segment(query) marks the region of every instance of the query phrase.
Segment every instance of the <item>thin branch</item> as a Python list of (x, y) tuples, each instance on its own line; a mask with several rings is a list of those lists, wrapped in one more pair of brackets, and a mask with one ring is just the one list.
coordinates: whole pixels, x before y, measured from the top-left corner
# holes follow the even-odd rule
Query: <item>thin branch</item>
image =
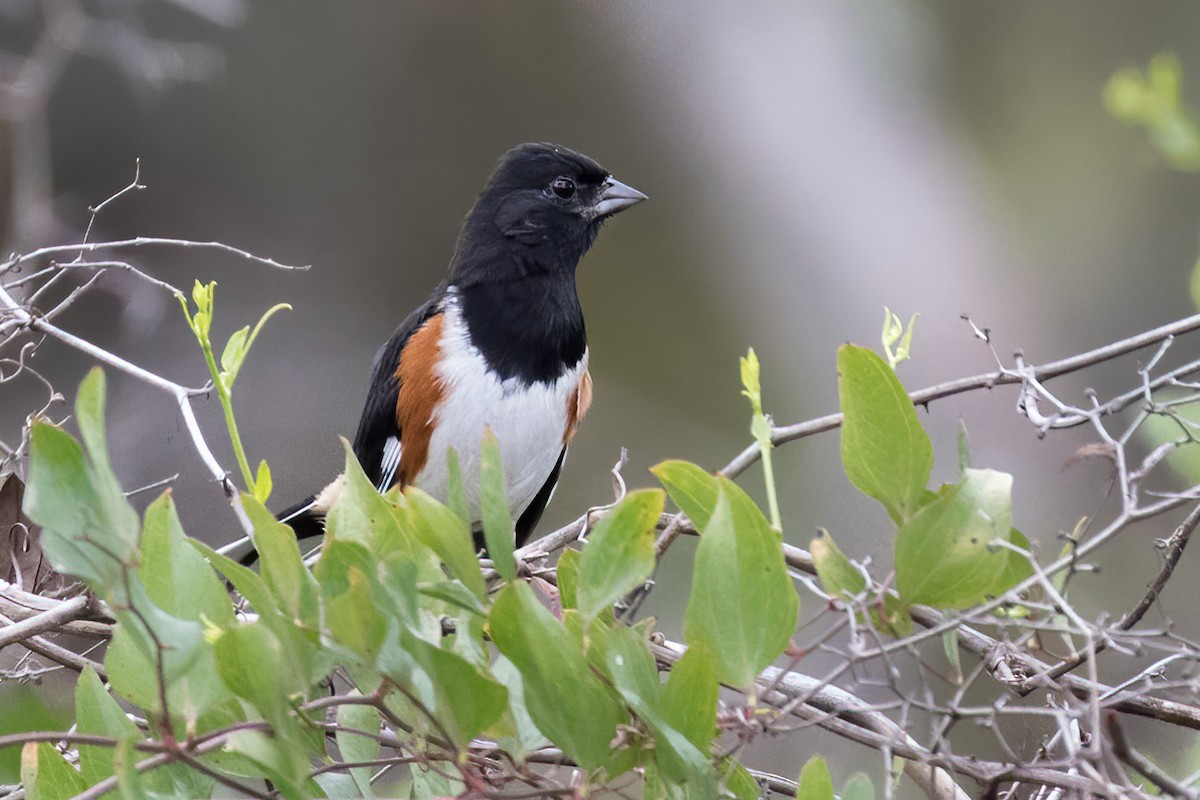
[[(20, 640), (19, 644), (26, 649), (46, 659), (78, 672), (88, 667), (92, 668), (103, 680), (107, 680), (107, 673), (103, 665), (50, 642), (39, 636), (29, 636)], [(0, 624), (14, 624), (12, 620), (0, 613)]]
[(1131, 630), (1158, 600), (1162, 592), (1173, 573), (1192, 535), (1200, 521), (1200, 505), (1197, 505), (1161, 545), (1166, 552), (1163, 565), (1138, 605), (1119, 620), (1114, 627), (1119, 630)]
[[(135, 174), (130, 184), (116, 192), (98, 204), (88, 208), (90, 214), (88, 223), (82, 238), (85, 243), (89, 240), (95, 222), (100, 212), (106, 207), (128, 193), (139, 190), (143, 190), (147, 187), (140, 182), (141, 172), (140, 158), (135, 158)], [(81, 250), (75, 261), (81, 261), (85, 252)]]
[[(0, 614), (15, 622), (20, 622), (58, 608), (65, 601), (42, 597), (22, 590), (17, 586), (0, 581)], [(99, 638), (110, 638), (112, 634), (112, 617), (98, 607), (92, 606), (87, 617), (82, 617), (57, 626), (55, 632), (68, 633)]]
[(243, 795), (261, 800), (274, 800), (274, 793), (270, 792), (260, 791), (254, 787), (233, 778), (209, 766), (183, 749), (175, 749), (172, 754), (175, 759), (182, 762), (195, 771), (207, 776), (216, 782)]
[(1186, 800), (1200, 800), (1200, 791), (1178, 782), (1130, 745), (1121, 726), (1117, 715), (1111, 713), (1105, 716), (1105, 728), (1111, 742), (1114, 754), (1123, 762), (1137, 771), (1168, 795)]
[(402, 764), (419, 763), (423, 761), (423, 757), (407, 756), (394, 756), (396, 757), (374, 759), (374, 760), (350, 762), (337, 762), (323, 765), (314, 769), (310, 774), (311, 777), (330, 772), (340, 772), (358, 768), (371, 768), (385, 766), (393, 766)]
[(85, 618), (91, 613), (92, 599), (87, 595), (81, 595), (63, 602), (56, 607), (21, 621), (0, 627), (0, 649), (20, 640), (57, 629), (69, 622)]
[[(1167, 339), (1200, 329), (1200, 313), (1159, 327), (1099, 348), (1040, 366), (1028, 368), (1028, 376), (1043, 381), (1081, 370), (1159, 343)], [(990, 389), (996, 386), (1020, 384), (1026, 379), (1019, 371), (1003, 370), (982, 374), (935, 385), (908, 394), (915, 405), (926, 405), (936, 400), (979, 389)], [(793, 425), (772, 428), (771, 441), (776, 446), (840, 427), (844, 415), (836, 413)], [(719, 474), (734, 478), (758, 460), (760, 450), (757, 442), (748, 446), (720, 470)]]
[(156, 237), (137, 237), (129, 239), (91, 243), (87, 242), (73, 245), (57, 245), (39, 248), (16, 256), (4, 262), (0, 262), (0, 273), (17, 266), (41, 259), (62, 255), (97, 252), (106, 250), (157, 246), (213, 250), (231, 255), (277, 269), (288, 270), (308, 270), (311, 265), (288, 265), (221, 242), (210, 241), (205, 242), (183, 239)]
[(190, 402), (191, 398), (195, 392), (132, 363), (98, 346), (56, 327), (51, 323), (33, 316), (14, 300), (8, 292), (0, 286), (0, 308), (6, 308), (27, 327), (49, 335), (105, 364), (113, 367), (169, 394), (174, 398), (196, 450), (214, 478), (222, 487), (244, 531), (249, 535), (252, 530), (252, 525), (238, 501), (238, 490), (227, 472), (222, 468), (209, 447), (201, 431)]
[[(1197, 505), (1163, 544), (1166, 554), (1163, 566), (1137, 605), (1114, 625), (1115, 630), (1127, 631), (1134, 627), (1144, 616), (1158, 599), (1175, 569), (1193, 532), (1200, 523), (1200, 505)], [(1026, 679), (1021, 688), (1023, 692), (1031, 691), (1049, 680), (1054, 680), (1085, 662), (1089, 656), (1087, 651), (1080, 651), (1055, 665)], [(1099, 652), (1107, 647), (1106, 641), (1099, 641), (1094, 652)]]

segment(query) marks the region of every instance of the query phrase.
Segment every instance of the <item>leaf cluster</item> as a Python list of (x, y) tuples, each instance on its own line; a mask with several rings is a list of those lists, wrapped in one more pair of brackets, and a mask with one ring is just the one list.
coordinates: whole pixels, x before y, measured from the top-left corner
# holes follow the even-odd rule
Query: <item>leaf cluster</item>
[(266, 779), (284, 797), (372, 795), (372, 765), (409, 764), (413, 792), (444, 793), (521, 781), (554, 787), (553, 779), (526, 767), (531, 756), (550, 745), (581, 770), (585, 786), (610, 786), (637, 769), (650, 797), (758, 795), (758, 787), (741, 766), (716, 754), (718, 686), (751, 689), (759, 672), (783, 652), (796, 628), (799, 600), (785, 567), (780, 536), (741, 488), (685, 462), (667, 462), (654, 469), (669, 493), (702, 532), (686, 616), (687, 652), (664, 659), (674, 667), (662, 674), (648, 621), (631, 627), (616, 620), (612, 605), (652, 575), (656, 537), (665, 499), (662, 489), (632, 491), (602, 517), (582, 549), (564, 552), (553, 581), (520, 579), (496, 438), (485, 439), (482, 474), (484, 531), (497, 575), (486, 573), (475, 553), (456, 468), (448, 507), (417, 489), (380, 495), (347, 447), (342, 488), (330, 511), (321, 556), (309, 567), (292, 533), (253, 496), (240, 496), (262, 564), (253, 572), (185, 534), (169, 491), (152, 502), (140, 519), (126, 499), (108, 460), (104, 427), (105, 375), (94, 369), (79, 389), (76, 414), (82, 442), (57, 427), (38, 422), (33, 429), (27, 512), (43, 529), (44, 548), (56, 569), (80, 577), (119, 619), (105, 658), (108, 687), (90, 670), (76, 684), (76, 732), (101, 740), (80, 746), (78, 772), (51, 745), (29, 743), (23, 754), (23, 782), (38, 797), (65, 797), (97, 784), (149, 795), (204, 797), (231, 787), (246, 791)]
[[(880, 627), (903, 636), (911, 632), (911, 622), (904, 610), (917, 603), (940, 609), (963, 609), (998, 596), (1032, 574), (1026, 538), (1012, 526), (1012, 475), (994, 470), (970, 468), (965, 436), (960, 442), (959, 481), (932, 490), (928, 488), (933, 462), (933, 447), (912, 403), (891, 366), (871, 351), (847, 344), (838, 351), (839, 397), (845, 417), (840, 448), (846, 476), (860, 492), (880, 502), (897, 527), (894, 547), (895, 591), (879, 597), (873, 612)], [(823, 588), (833, 597), (862, 600), (870, 588), (867, 576), (850, 562), (827, 532), (821, 531), (812, 542), (811, 550)]]

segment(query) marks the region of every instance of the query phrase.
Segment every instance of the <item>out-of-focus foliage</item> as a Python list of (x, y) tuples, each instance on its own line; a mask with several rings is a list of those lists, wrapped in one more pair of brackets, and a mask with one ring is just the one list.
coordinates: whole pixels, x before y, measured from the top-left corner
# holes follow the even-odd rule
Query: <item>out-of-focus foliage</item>
[(1153, 58), (1144, 70), (1134, 67), (1123, 69), (1111, 77), (1104, 91), (1104, 100), (1109, 111), (1119, 119), (1144, 127), (1156, 149), (1173, 168), (1190, 172), (1200, 170), (1200, 128), (1195, 117), (1182, 101), (1182, 66), (1178, 57), (1165, 52)]
[[(1200, 170), (1200, 122), (1183, 100), (1183, 69), (1180, 59), (1172, 53), (1163, 53), (1153, 58), (1145, 70), (1131, 66), (1113, 75), (1105, 89), (1105, 105), (1114, 116), (1145, 128), (1151, 141), (1170, 167), (1180, 171), (1193, 172)], [(1160, 404), (1139, 428), (1143, 439), (1153, 446), (1172, 441), (1193, 442), (1200, 419), (1194, 405), (1177, 405)], [(1173, 449), (1167, 462), (1189, 483), (1200, 481), (1200, 447), (1193, 443)], [(1200, 309), (1200, 261), (1196, 262), (1191, 274), (1190, 289), (1194, 305)]]

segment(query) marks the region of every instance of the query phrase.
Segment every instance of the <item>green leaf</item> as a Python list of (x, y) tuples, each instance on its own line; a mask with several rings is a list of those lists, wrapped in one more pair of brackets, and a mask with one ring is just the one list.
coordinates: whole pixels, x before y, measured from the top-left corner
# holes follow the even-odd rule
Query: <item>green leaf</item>
[(207, 312), (197, 311), (191, 319), (191, 325), (198, 339), (203, 346), (207, 347), (208, 339), (211, 326), (211, 315)]
[(220, 364), (223, 371), (222, 376), (227, 388), (231, 388), (241, 367), (247, 352), (247, 340), (249, 333), (249, 326), (245, 326), (232, 334), (227, 343), (220, 358)]
[(278, 608), (260, 574), (219, 553), (205, 544), (194, 539), (187, 539), (188, 543), (215, 569), (229, 581), (259, 615), (265, 615)]
[(51, 744), (30, 742), (25, 744), (22, 751), (21, 781), (24, 786), (26, 800), (65, 800), (83, 791), (87, 786), (79, 772), (75, 770)]
[(929, 479), (933, 458), (930, 440), (920, 424), (914, 407), (892, 369), (877, 355), (866, 349), (845, 344), (839, 350), (838, 365), (841, 406), (845, 417), (841, 434), (841, 447), (843, 463), (848, 479), (863, 493), (880, 501), (897, 523), (909, 519), (919, 507)]
[(124, 600), (120, 578), (123, 568), (135, 564), (139, 527), (137, 515), (125, 498), (108, 458), (104, 421), (105, 373), (97, 367), (90, 372), (79, 388), (75, 411), (83, 448), (64, 432), (45, 423), (35, 423), (31, 433), (30, 478), (25, 497), (26, 514), (43, 528), (41, 544), (55, 569), (84, 579), (92, 589), (106, 599), (118, 604)]
[(232, 387), (242, 367), (250, 349), (261, 330), (270, 317), (280, 310), (291, 310), (291, 306), (287, 304), (277, 304), (266, 311), (251, 332), (249, 326), (244, 327), (233, 334), (228, 341), (223, 351), (220, 361), (222, 369), (221, 378), (227, 389)]
[[(345, 575), (344, 591), (334, 594), (326, 592), (325, 617), (333, 637), (340, 643), (350, 648), (368, 664), (373, 663), (383, 643), (387, 630), (387, 620), (378, 607), (367, 573), (357, 566), (351, 565)], [(340, 548), (356, 547), (347, 543), (337, 543)]]
[(256, 709), (272, 725), (271, 737), (260, 737), (247, 730), (231, 737), (225, 752), (237, 753), (259, 764), (288, 797), (313, 797), (315, 786), (309, 778), (309, 760), (323, 740), (323, 732), (302, 728), (292, 710), (294, 705), (308, 698), (312, 684), (307, 665), (295, 657), (285, 640), (275, 634), (264, 621), (235, 625), (221, 633), (215, 643), (217, 673), (229, 689)]
[(260, 503), (265, 504), (269, 498), (273, 488), (273, 482), (270, 468), (265, 460), (261, 460), (257, 470), (255, 481), (254, 492), (255, 499)]
[(673, 502), (680, 507), (699, 530), (706, 526), (717, 502), (718, 488), (717, 478), (694, 464), (683, 461), (665, 461), (651, 468), (651, 472), (657, 477), (666, 489)]
[[(181, 762), (175, 762), (147, 774), (137, 773), (134, 769), (129, 770), (131, 780), (122, 775), (122, 792), (127, 784), (135, 789), (125, 795), (134, 800), (141, 800), (145, 797), (178, 798), (209, 798), (213, 796), (214, 780)], [(129, 761), (131, 767), (146, 756), (138, 752), (133, 746), (135, 740), (123, 740), (120, 747), (128, 747), (131, 757)], [(147, 788), (139, 792), (139, 784)]]
[(678, 730), (703, 752), (708, 752), (716, 735), (716, 713), (719, 685), (716, 673), (716, 664), (711, 652), (700, 643), (689, 648), (683, 657), (674, 666), (663, 689), (662, 700), (664, 715), (671, 726)]
[(253, 536), (255, 547), (259, 554), (263, 581), (273, 597), (276, 606), (293, 619), (315, 628), (319, 623), (318, 586), (312, 574), (303, 563), (298, 541), (290, 528), (282, 523), (255, 498), (241, 495), (242, 506), (254, 528)]
[(404, 496), (408, 525), (422, 543), (436, 554), (449, 567), (452, 574), (456, 577), (481, 600), (486, 599), (487, 593), (486, 585), (474, 547), (469, 524), (463, 517), (416, 487), (409, 487)]
[[(419, 613), (418, 582), (418, 567), (400, 553), (394, 553), (380, 562), (381, 572), (381, 587), (386, 597), (388, 613), (409, 628), (415, 630), (420, 627), (421, 617)], [(435, 623), (436, 631), (431, 640), (439, 639), (441, 635), (440, 623)]]
[(484, 536), (488, 551), (498, 574), (506, 581), (512, 581), (517, 577), (513, 553), (515, 544), (513, 524), (505, 487), (506, 483), (499, 442), (489, 426), (485, 431), (482, 444), (481, 459), (481, 476), (480, 507)]
[[(114, 771), (117, 777), (118, 792), (122, 800), (140, 800), (149, 796), (148, 789), (143, 775), (136, 770), (136, 765), (139, 755), (134, 746), (132, 739), (125, 739), (118, 743), (112, 754)], [(160, 778), (164, 776), (155, 776)]]
[(319, 786), (308, 777), (310, 770), (307, 758), (316, 750), (297, 738), (293, 729), (287, 732), (286, 738), (281, 737), (277, 727), (274, 737), (257, 731), (239, 731), (231, 735), (223, 752), (222, 757), (237, 756), (253, 763), (275, 784), (275, 788), (290, 800), (304, 800), (319, 796)]
[(438, 583), (423, 583), (418, 585), (418, 592), (425, 597), (442, 601), (455, 612), (460, 611), (465, 611), (472, 615), (480, 617), (486, 617), (486, 613), (478, 597), (459, 582), (453, 581), (445, 581)]
[(911, 316), (906, 329), (899, 316), (885, 306), (885, 319), (882, 336), (882, 342), (889, 366), (893, 369), (902, 362), (910, 358), (911, 352), (911, 342), (915, 327), (915, 323), (920, 314), (915, 313)]
[(726, 478), (719, 478), (719, 498), (708, 522), (703, 528), (696, 553), (693, 583), (685, 617), (685, 636), (688, 644), (703, 643), (714, 655), (720, 680), (742, 688), (751, 688), (758, 673), (783, 651), (796, 628), (800, 600), (787, 572), (779, 534), (773, 531), (757, 506), (742, 490)]
[(146, 509), (141, 544), (141, 565), (139, 573), (148, 594), (157, 606), (176, 617), (199, 622), (207, 620), (221, 627), (228, 627), (234, 620), (232, 602), (222, 583), (204, 558), (189, 542), (183, 531), (170, 492), (165, 492)]
[[(1200, 445), (1191, 439), (1190, 428), (1200, 423), (1200, 413), (1192, 404), (1173, 407), (1171, 417), (1157, 414), (1148, 416), (1138, 429), (1138, 437), (1151, 450), (1169, 441), (1177, 444), (1168, 454), (1165, 460), (1172, 470), (1190, 485), (1200, 482)], [(1170, 395), (1167, 400), (1179, 399), (1180, 395)], [(1200, 261), (1196, 274), (1200, 280)]]
[(43, 527), (42, 546), (55, 571), (80, 577), (102, 596), (112, 588), (119, 588), (122, 563), (94, 545), (97, 538), (105, 540), (110, 529), (103, 518), (107, 502), (101, 499), (91, 480), (82, 448), (69, 434), (46, 423), (35, 422), (31, 432), (30, 478), (25, 496), (25, 510), (32, 520)]
[(192, 291), (192, 299), (196, 307), (199, 312), (207, 312), (211, 310), (212, 298), (215, 289), (216, 283), (215, 281), (203, 285), (197, 278), (194, 283)]
[(969, 439), (967, 429), (964, 421), (960, 419), (958, 428), (957, 441), (958, 475), (959, 473), (960, 480), (966, 469), (971, 468), (971, 457)]
[[(416, 608), (406, 603), (397, 605), (390, 602), (391, 598), (385, 598), (383, 585), (378, 576), (382, 569), (390, 560), (380, 561), (365, 547), (357, 543), (333, 540), (325, 544), (321, 557), (313, 570), (320, 587), (327, 617), (331, 612), (331, 605), (341, 595), (355, 591), (354, 585), (358, 584), (370, 591), (377, 589), (381, 595), (377, 598), (363, 596), (360, 601), (366, 604), (360, 614), (364, 619), (348, 621), (353, 626), (382, 624), (384, 611), (375, 607), (380, 602), (385, 603), (388, 616), (399, 615), (407, 622), (415, 619)], [(338, 635), (337, 626), (327, 619), (334, 635)], [(352, 605), (346, 611), (351, 615), (357, 613)], [(415, 575), (412, 598), (415, 605)], [(413, 571), (413, 565), (408, 564), (409, 571)]]
[(819, 756), (811, 756), (801, 771), (795, 800), (834, 800), (834, 789), (830, 773), (824, 759)]
[(760, 363), (753, 348), (749, 348), (746, 356), (740, 358), (740, 376), (743, 389), (741, 393), (749, 399), (754, 415), (762, 415)]
[(374, 794), (366, 794), (358, 786), (351, 774), (332, 772), (327, 772), (314, 776), (314, 780), (320, 787), (322, 794), (316, 795), (331, 800), (355, 800), (362, 797), (374, 797)]
[(939, 608), (965, 608), (981, 602), (994, 592), (1009, 563), (1010, 550), (990, 546), (997, 540), (1008, 540), (1012, 530), (1011, 494), (1012, 476), (995, 471), (967, 469), (961, 483), (947, 488), (932, 502), (899, 528), (895, 548), (896, 585), (902, 602), (908, 605), (920, 603)]
[(1136, 68), (1124, 69), (1113, 75), (1105, 88), (1104, 99), (1109, 112), (1119, 119), (1146, 127), (1151, 142), (1172, 168), (1190, 172), (1200, 170), (1200, 129), (1191, 110), (1181, 100), (1182, 68), (1178, 57), (1170, 53), (1161, 53), (1153, 58), (1144, 73)]
[(530, 715), (541, 732), (585, 769), (596, 769), (610, 759), (609, 744), (616, 735), (617, 726), (625, 722), (625, 716), (616, 702), (591, 671), (581, 650), (579, 641), (566, 630), (535, 597), (526, 583), (510, 583), (497, 595), (491, 614), (490, 631), (496, 646), (519, 670), (523, 679), (525, 701)]
[[(105, 655), (105, 665), (114, 691), (122, 697), (156, 715), (161, 715), (160, 684), (157, 662), (161, 657), (168, 704), (173, 723), (182, 727), (193, 727), (200, 716), (214, 706), (230, 698), (215, 673), (211, 647), (204, 640), (198, 624), (167, 617), (159, 612), (160, 619), (155, 621), (156, 634), (164, 645), (160, 654), (154, 650), (155, 646), (138, 623), (127, 619), (118, 625)], [(161, 618), (172, 619), (172, 624), (164, 624)]]
[(588, 657), (622, 695), (628, 694), (638, 699), (638, 703), (653, 708), (655, 716), (660, 716), (661, 698), (663, 687), (659, 679), (656, 663), (649, 649), (646, 632), (640, 625), (632, 627), (617, 623), (613, 624), (604, 621), (589, 630)]
[(288, 311), (292, 310), (292, 305), (285, 303), (278, 303), (271, 307), (262, 315), (252, 331), (246, 344), (246, 349), (248, 351), (267, 322), (273, 315), (280, 311)]
[(113, 637), (105, 653), (105, 666), (110, 675), (113, 690), (125, 699), (145, 709), (154, 709), (159, 705), (157, 693), (158, 679), (152, 655), (147, 653), (139, 646), (135, 636), (127, 626), (118, 625), (114, 632)]
[[(10, 680), (0, 684), (0, 706), (4, 711), (0, 716), (0, 736), (39, 730), (65, 730), (70, 724), (70, 709), (62, 707), (57, 698), (48, 697), (44, 687), (34, 687), (32, 681), (25, 683)], [(15, 784), (20, 781), (21, 749), (14, 747), (0, 749), (0, 784)]]
[(589, 621), (644, 582), (655, 566), (655, 538), (656, 526), (663, 509), (664, 497), (661, 490), (640, 490), (628, 494), (617, 506), (606, 513), (590, 536), (579, 560), (579, 581), (577, 591), (577, 607), (585, 620)]
[(860, 597), (867, 588), (867, 578), (850, 561), (843, 553), (826, 530), (818, 527), (816, 535), (810, 543), (810, 550), (821, 586), (831, 597), (850, 600)]
[(409, 800), (432, 800), (440, 798), (462, 797), (466, 792), (464, 784), (459, 779), (452, 779), (442, 772), (418, 767), (414, 767), (411, 771), (412, 786)]
[(509, 697), (509, 707), (505, 715), (504, 732), (497, 736), (500, 746), (519, 762), (529, 753), (546, 746), (550, 743), (537, 727), (529, 713), (524, 698), (524, 686), (521, 674), (508, 658), (501, 655), (491, 665), (491, 673), (495, 680), (507, 688)]
[(220, 676), (226, 685), (237, 695), (253, 704), (271, 721), (286, 718), (290, 707), (286, 696), (296, 687), (294, 683), (286, 680), (290, 673), (285, 664), (279, 642), (262, 621), (236, 625), (221, 633), (216, 642), (217, 665)]
[[(1029, 558), (1020, 553), (1009, 550), (1007, 556), (1007, 565), (991, 589), (991, 594), (996, 595), (1002, 594), (1034, 574), (1034, 570)], [(1026, 552), (1030, 552), (1031, 545), (1027, 537), (1017, 529), (1013, 528), (1010, 533), (1010, 540), (1013, 544)]]
[[(363, 762), (378, 759), (380, 752), (380, 744), (378, 740), (367, 735), (359, 735), (352, 731), (362, 731), (368, 734), (379, 734), (381, 722), (378, 710), (372, 706), (363, 704), (345, 704), (338, 707), (337, 720), (340, 729), (336, 732), (336, 739), (343, 762)], [(374, 797), (370, 782), (373, 769), (360, 767), (349, 770), (361, 797)]]
[(460, 464), (457, 451), (451, 446), (447, 452), (448, 484), (448, 493), (447, 504), (454, 513), (465, 523), (470, 527), (471, 521), (471, 516), (466, 496)]
[(405, 631), (402, 635), (402, 647), (410, 657), (413, 669), (406, 674), (391, 676), (417, 696), (459, 747), (464, 746), (485, 728), (497, 721), (508, 706), (508, 692), (502, 685), (484, 676), (471, 663), (456, 655)]
[(951, 628), (943, 632), (942, 638), (943, 651), (951, 667), (951, 682), (957, 686), (961, 686), (963, 682), (963, 676), (959, 646), (958, 628)]
[(873, 783), (866, 774), (859, 772), (852, 775), (843, 786), (840, 800), (874, 800), (875, 794)]
[(580, 561), (580, 551), (569, 548), (564, 548), (560, 555), (556, 568), (561, 605), (565, 609), (577, 609), (577, 589), (579, 581)]
[(657, 761), (666, 776), (676, 784), (687, 784), (689, 790), (698, 795), (715, 796), (706, 742), (703, 750), (668, 722), (661, 700), (662, 690), (654, 659), (648, 648), (644, 631), (636, 627), (597, 625), (592, 628), (594, 638), (593, 649), (602, 669), (626, 703), (650, 728), (653, 733)]
[(326, 517), (326, 541), (349, 541), (364, 546), (380, 560), (398, 553), (416, 565), (421, 580), (435, 581), (444, 579), (445, 575), (435, 554), (424, 545), (405, 522), (406, 515), (396, 504), (397, 493), (391, 492), (386, 496), (380, 494), (365, 474), (349, 442), (342, 439), (345, 456), (342, 486)]
[(213, 624), (207, 618), (204, 624), (168, 613), (152, 600), (138, 574), (129, 576), (129, 606), (115, 608), (118, 624), (105, 655), (106, 669), (114, 691), (155, 715), (163, 713), (161, 697), (165, 690), (168, 708), (181, 736), (183, 730), (194, 730), (199, 718), (208, 711), (233, 699), (216, 674), (213, 647), (204, 635), (204, 626)]
[(348, 440), (341, 438), (344, 452), (344, 469), (341, 481), (326, 517), (326, 540), (353, 542), (374, 551), (376, 544), (394, 544), (386, 541), (394, 537), (403, 545), (410, 538), (400, 529), (393, 505), (378, 492), (376, 488), (366, 476)]
[[(76, 730), (80, 733), (107, 736), (118, 739), (131, 738), (140, 739), (140, 732), (124, 711), (106, 690), (95, 672), (88, 666), (81, 673), (75, 688)], [(93, 785), (113, 774), (113, 760), (111, 748), (81, 744), (78, 748), (81, 774), (86, 786)]]
[[(862, 600), (864, 593), (869, 589), (867, 578), (842, 552), (828, 532), (818, 527), (817, 534), (811, 542), (810, 549), (821, 585), (830, 596), (847, 601)], [(900, 637), (907, 636), (911, 631), (912, 621), (899, 600), (892, 592), (883, 594), (881, 610), (879, 602), (872, 602), (869, 609), (873, 623), (877, 629)]]
[(745, 766), (729, 758), (723, 779), (724, 789), (737, 800), (760, 800), (764, 795), (764, 789)]

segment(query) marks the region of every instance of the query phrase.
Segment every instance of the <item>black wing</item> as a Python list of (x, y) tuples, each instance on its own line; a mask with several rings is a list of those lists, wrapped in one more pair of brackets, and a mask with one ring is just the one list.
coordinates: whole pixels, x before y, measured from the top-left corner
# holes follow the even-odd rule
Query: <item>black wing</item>
[[(396, 407), (400, 383), (396, 375), (400, 355), (412, 334), (435, 313), (446, 291), (446, 284), (441, 284), (426, 302), (406, 317), (386, 343), (376, 353), (373, 364), (371, 382), (352, 448), (369, 479), (378, 487), (384, 478), (383, 460), (391, 439), (398, 459), (400, 433), (396, 415)], [(300, 539), (324, 535), (324, 509), (317, 507), (317, 495), (311, 495), (276, 515), (278, 519), (289, 524)], [(245, 566), (257, 561), (257, 552), (251, 547), (247, 552), (236, 557)]]
[(389, 439), (393, 439), (397, 448), (400, 434), (396, 413), (400, 382), (396, 374), (401, 353), (410, 338), (437, 310), (446, 290), (443, 283), (430, 298), (407, 317), (375, 355), (369, 389), (353, 444), (353, 449), (369, 479), (378, 487), (384, 478), (383, 462)]
[(567, 447), (563, 446), (556, 463), (546, 482), (522, 514), (516, 523), (515, 530), (515, 539), (516, 547), (521, 547), (528, 539), (536, 526), (549, 502), (559, 479), (560, 473), (566, 457)]

